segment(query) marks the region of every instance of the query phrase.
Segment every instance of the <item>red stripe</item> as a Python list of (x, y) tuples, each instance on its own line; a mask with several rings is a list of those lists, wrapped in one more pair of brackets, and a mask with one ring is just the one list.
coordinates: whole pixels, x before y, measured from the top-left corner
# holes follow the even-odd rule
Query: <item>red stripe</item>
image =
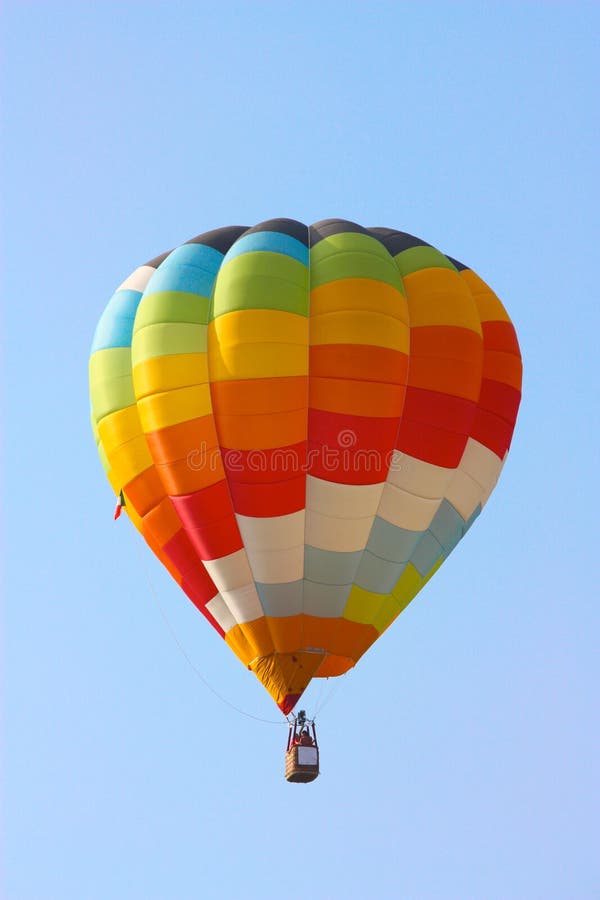
[(297, 477), (306, 470), (306, 453), (307, 443), (304, 441), (296, 444), (277, 448), (245, 451), (233, 449), (222, 449), (223, 461), (228, 483), (267, 484)]
[(206, 608), (206, 604), (213, 597), (206, 597), (201, 593), (197, 591), (195, 585), (191, 582), (184, 581), (181, 585), (182, 589), (199, 611), (219, 634), (222, 638), (226, 635), (223, 629)]
[(305, 508), (306, 476), (303, 474), (283, 482), (252, 484), (248, 483), (230, 482), (230, 489), (235, 509), (238, 514), (256, 517), (269, 517), (285, 515), (298, 511)]
[(221, 519), (232, 512), (232, 508), (226, 481), (222, 480), (191, 494), (174, 496), (170, 498), (185, 528), (193, 529)]
[(404, 411), (404, 419), (411, 422), (429, 425), (459, 434), (468, 435), (473, 421), (476, 408), (476, 404), (472, 401), (431, 390), (409, 387), (407, 390)]
[(480, 408), (488, 412), (493, 413), (507, 421), (512, 426), (514, 426), (516, 419), (521, 397), (520, 392), (515, 388), (504, 383), (488, 379), (484, 379), (482, 382), (480, 399), (478, 404)]
[(476, 414), (472, 432), (472, 437), (479, 442), (491, 450), (502, 459), (509, 448), (514, 428), (514, 424), (509, 424), (506, 420), (484, 409), (478, 409)]
[(468, 435), (455, 432), (436, 427), (433, 425), (410, 421), (405, 419), (401, 425), (396, 448), (409, 455), (432, 464), (448, 468), (457, 468), (468, 440)]
[(221, 558), (237, 551), (243, 548), (243, 543), (235, 515), (233, 513), (223, 519), (197, 528), (187, 530), (190, 541), (201, 559), (205, 560)]
[(520, 357), (520, 349), (514, 327), (511, 322), (501, 321), (488, 321), (482, 323), (482, 330), (485, 350), (494, 350), (512, 353)]
[(386, 479), (398, 429), (399, 418), (368, 417), (358, 416), (310, 409), (309, 416), (308, 468), (311, 475), (333, 482), (345, 484), (375, 484)]
[(206, 591), (213, 591), (212, 597), (218, 592), (215, 586), (198, 556), (197, 552), (190, 542), (189, 538), (184, 530), (179, 530), (163, 547), (163, 551), (185, 578), (199, 584), (206, 584)]

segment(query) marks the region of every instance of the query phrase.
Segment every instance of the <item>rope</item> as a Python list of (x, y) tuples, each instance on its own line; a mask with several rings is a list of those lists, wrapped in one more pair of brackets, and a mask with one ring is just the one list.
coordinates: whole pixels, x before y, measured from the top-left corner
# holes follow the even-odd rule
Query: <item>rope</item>
[(205, 678), (198, 669), (183, 646), (170, 622), (164, 609), (159, 600), (145, 563), (139, 542), (135, 540), (136, 547), (150, 592), (161, 616), (176, 645), (191, 669), (204, 686), (221, 702), (246, 718), (266, 724), (281, 726), (290, 722), (288, 717), (286, 722), (265, 719), (247, 712), (230, 701), (218, 692)]

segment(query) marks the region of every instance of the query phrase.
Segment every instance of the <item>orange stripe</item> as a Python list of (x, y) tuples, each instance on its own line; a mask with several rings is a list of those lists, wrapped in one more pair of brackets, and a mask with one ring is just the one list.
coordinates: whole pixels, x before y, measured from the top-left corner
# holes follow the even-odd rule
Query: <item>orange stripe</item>
[(419, 326), (411, 328), (410, 337), (411, 345), (411, 356), (428, 356), (466, 360), (476, 363), (480, 362), (482, 355), (482, 339), (480, 335), (469, 329), (445, 325), (437, 326)]
[(355, 660), (348, 657), (329, 655), (323, 661), (313, 677), (318, 678), (323, 678), (336, 677), (342, 675), (355, 665)]
[(356, 415), (376, 417), (392, 417), (401, 415), (404, 401), (405, 386), (360, 381), (312, 377), (310, 381), (309, 402), (310, 408)]
[(307, 411), (305, 406), (298, 410), (260, 415), (241, 415), (237, 416), (221, 415), (215, 417), (221, 446), (231, 449), (247, 450), (252, 449), (265, 449), (288, 446), (299, 443), (306, 438), (307, 424)]
[(400, 351), (369, 345), (353, 345), (336, 344), (310, 347), (310, 371), (311, 379), (316, 376), (346, 378), (365, 381), (374, 381), (393, 384), (405, 384), (408, 365), (408, 356)]
[(409, 368), (409, 385), (415, 387), (434, 391), (476, 401), (479, 395), (481, 380), (481, 368), (468, 360), (444, 359), (432, 357), (411, 357)]
[(304, 375), (287, 377), (215, 382), (211, 383), (211, 394), (215, 415), (263, 414), (298, 409), (306, 405), (307, 389), (307, 379)]
[(225, 639), (227, 643), (247, 667), (256, 657), (264, 656), (274, 652), (274, 647), (265, 616), (250, 622), (235, 626), (227, 632)]
[(182, 528), (182, 524), (169, 499), (166, 497), (159, 504), (148, 512), (144, 517), (144, 531), (152, 534), (158, 545), (163, 546)]
[(138, 514), (143, 517), (164, 498), (165, 494), (164, 488), (156, 471), (154, 466), (150, 466), (130, 481), (123, 489), (127, 496), (127, 500), (131, 502)]
[(157, 468), (167, 493), (174, 496), (192, 493), (215, 483), (220, 480), (224, 479), (225, 475), (220, 454), (215, 451), (207, 453), (208, 463), (199, 468), (194, 468), (194, 458), (179, 460), (162, 465), (158, 463)]
[(519, 390), (521, 389), (522, 377), (522, 364), (520, 358), (512, 354), (499, 351), (487, 351), (484, 356), (483, 371), (483, 378), (497, 381), (511, 386)]
[(154, 432), (146, 433), (146, 440), (153, 458), (156, 462), (161, 464), (186, 458), (191, 454), (197, 454), (203, 449), (213, 448), (218, 445), (218, 438), (212, 414), (172, 425)]

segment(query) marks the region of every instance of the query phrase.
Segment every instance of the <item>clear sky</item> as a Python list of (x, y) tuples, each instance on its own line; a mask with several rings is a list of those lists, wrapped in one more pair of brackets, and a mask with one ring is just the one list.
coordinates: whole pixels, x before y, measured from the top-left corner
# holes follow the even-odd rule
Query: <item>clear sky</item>
[[(4, 738), (5, 882), (6, 900), (176, 900), (224, 898), (456, 898), (460, 900), (575, 900), (600, 897), (598, 846), (598, 511), (598, 100), (599, 5), (590, 3), (208, 2), (9, 2), (3, 9), (4, 159), (4, 472), (5, 641)], [(285, 728), (244, 717), (210, 694), (183, 656), (156, 602), (195, 667), (225, 698), (258, 718), (280, 721), (273, 703), (155, 562), (125, 517), (113, 523), (114, 500), (98, 460), (88, 421), (87, 359), (95, 324), (115, 286), (138, 264), (204, 230), (231, 223), (253, 224), (278, 215), (311, 222), (336, 216), (413, 232), (476, 269), (503, 299), (517, 327), (524, 359), (524, 396), (509, 463), (483, 516), (425, 590), (333, 693), (306, 695), (309, 712), (326, 702), (319, 716), (323, 774), (312, 786), (288, 785), (282, 777)]]

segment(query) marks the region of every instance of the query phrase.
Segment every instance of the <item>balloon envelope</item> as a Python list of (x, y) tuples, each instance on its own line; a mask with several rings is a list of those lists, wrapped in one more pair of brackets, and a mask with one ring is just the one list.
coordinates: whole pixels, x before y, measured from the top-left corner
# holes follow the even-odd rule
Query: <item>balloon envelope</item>
[(490, 495), (508, 452), (520, 400), (521, 360), (515, 331), (498, 297), (471, 269), (407, 233), (331, 219), (313, 225), (277, 218), (251, 228), (233, 226), (205, 233), (136, 269), (115, 292), (97, 326), (90, 361), (92, 421), (100, 456), (115, 494), (122, 493), (129, 518), (190, 599), (287, 714), (313, 677), (339, 676), (350, 668), (410, 602), (466, 533)]

